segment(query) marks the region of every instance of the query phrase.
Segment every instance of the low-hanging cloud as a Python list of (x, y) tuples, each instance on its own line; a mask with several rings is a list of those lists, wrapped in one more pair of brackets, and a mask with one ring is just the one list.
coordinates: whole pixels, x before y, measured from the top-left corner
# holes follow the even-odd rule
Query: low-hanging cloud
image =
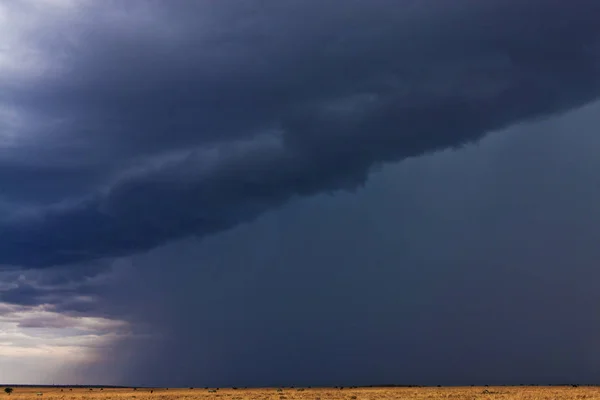
[[(239, 225), (298, 196), (361, 186), (375, 166), (477, 141), (490, 131), (569, 110), (596, 99), (600, 93), (600, 29), (597, 25), (600, 3), (590, 0), (568, 3), (553, 1), (460, 1), (442, 7), (438, 1), (353, 1), (338, 3), (287, 0), (274, 3), (250, 1), (241, 6), (232, 2), (107, 3), (69, 2), (39, 6), (35, 14), (26, 1), (18, 6), (0, 6), (16, 23), (5, 52), (0, 57), (0, 182), (2, 186), (0, 222), (0, 265), (40, 268), (132, 254), (184, 237), (207, 235)], [(23, 60), (20, 71), (10, 61)], [(44, 6), (50, 17), (42, 21)], [(28, 22), (37, 21), (38, 31)]]

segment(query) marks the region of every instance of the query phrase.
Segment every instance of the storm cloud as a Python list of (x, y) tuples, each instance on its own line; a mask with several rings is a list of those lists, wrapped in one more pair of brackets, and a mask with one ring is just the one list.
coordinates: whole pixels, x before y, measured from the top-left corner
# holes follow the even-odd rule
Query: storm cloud
[(126, 3), (76, 1), (3, 4), (1, 16), (10, 21), (7, 44), (0, 54), (0, 180), (2, 186), (0, 224), (0, 265), (39, 268), (133, 254), (188, 236), (204, 237), (246, 223), (294, 198), (360, 187), (378, 165), (479, 141), (485, 134), (515, 124), (564, 112), (594, 100), (600, 93), (600, 30), (597, 25), (600, 6), (596, 1), (456, 1), (449, 5), (436, 1), (350, 1), (342, 3), (291, 0), (276, 2), (130, 2)]
[(600, 255), (596, 239), (600, 233), (600, 188), (597, 184), (599, 102), (566, 115), (500, 131), (458, 151), (449, 150), (381, 168), (357, 191), (323, 194), (291, 202), (248, 223), (201, 240), (189, 239), (121, 260), (115, 285), (105, 292), (108, 309), (128, 309), (134, 326), (143, 321), (160, 337), (151, 343), (125, 340), (113, 346), (100, 367), (89, 373), (122, 384), (192, 386), (353, 385), (387, 383), (438, 385), (549, 383), (596, 383), (600, 366), (597, 340), (600, 324), (594, 313), (600, 297), (595, 286), (600, 277), (596, 261)]
[(13, 382), (188, 386), (530, 383), (594, 382), (600, 374), (598, 303), (600, 215), (600, 188), (597, 183), (600, 112), (600, 3), (594, 0), (486, 0), (203, 1), (19, 0), (0, 4), (0, 376)]

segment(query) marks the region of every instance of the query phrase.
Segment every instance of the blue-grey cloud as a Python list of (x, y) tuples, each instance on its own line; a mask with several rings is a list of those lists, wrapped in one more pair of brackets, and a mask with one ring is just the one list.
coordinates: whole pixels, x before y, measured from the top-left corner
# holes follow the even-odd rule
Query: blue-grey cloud
[(41, 307), (66, 316), (105, 316), (106, 312), (102, 308), (102, 296), (106, 287), (110, 283), (111, 269), (104, 263), (91, 263), (84, 265), (79, 265), (75, 268), (71, 266), (61, 268), (57, 267), (50, 270), (16, 270), (0, 272), (0, 304), (5, 306), (26, 307)]
[[(300, 196), (341, 189), (352, 189), (362, 184), (377, 165), (476, 141), (487, 133), (509, 125), (570, 110), (597, 98), (600, 93), (600, 33), (595, 16), (600, 14), (600, 3), (584, 0), (568, 4), (556, 1), (459, 1), (444, 7), (437, 1), (352, 1), (341, 4), (290, 0), (275, 3), (183, 2), (74, 3), (51, 11), (43, 21), (26, 3), (7, 8), (17, 21), (26, 14), (40, 23), (27, 37), (14, 58), (38, 57), (17, 72), (9, 69), (0, 82), (0, 129), (5, 133), (0, 151), (2, 196), (5, 203), (20, 206), (19, 211), (0, 213), (0, 264), (38, 268), (132, 254), (187, 236), (204, 236), (234, 227)], [(30, 172), (46, 171), (35, 177)]]
[(105, 353), (105, 363), (88, 374), (96, 377), (109, 372), (116, 383), (139, 385), (214, 386), (237, 385), (346, 385), (388, 383), (417, 384), (497, 384), (595, 382), (600, 361), (597, 343), (600, 322), (593, 316), (600, 297), (594, 286), (600, 275), (595, 263), (600, 254), (595, 238), (600, 234), (600, 191), (595, 173), (599, 167), (597, 127), (599, 102), (566, 116), (505, 130), (457, 152), (449, 151), (382, 168), (357, 192), (322, 195), (289, 204), (250, 223), (200, 241), (187, 239), (122, 261), (116, 286), (105, 292), (109, 309), (135, 311), (131, 322), (150, 324), (149, 332), (162, 334), (151, 343), (125, 340)]

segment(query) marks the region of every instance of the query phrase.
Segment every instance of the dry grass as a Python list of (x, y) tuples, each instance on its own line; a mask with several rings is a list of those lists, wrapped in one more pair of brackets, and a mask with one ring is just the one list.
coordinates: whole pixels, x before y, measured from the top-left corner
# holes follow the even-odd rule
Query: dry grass
[(346, 389), (321, 388), (300, 390), (287, 388), (280, 391), (276, 388), (256, 389), (220, 389), (214, 393), (204, 389), (153, 389), (152, 393), (147, 389), (105, 389), (63, 388), (16, 388), (10, 396), (2, 392), (0, 396), (5, 396), (5, 400), (80, 400), (84, 399), (99, 400), (165, 400), (188, 399), (255, 400), (364, 400), (391, 399), (425, 399), (429, 400), (446, 399), (512, 399), (535, 400), (584, 399), (600, 399), (600, 387), (556, 387), (463, 387), (435, 388), (368, 388)]

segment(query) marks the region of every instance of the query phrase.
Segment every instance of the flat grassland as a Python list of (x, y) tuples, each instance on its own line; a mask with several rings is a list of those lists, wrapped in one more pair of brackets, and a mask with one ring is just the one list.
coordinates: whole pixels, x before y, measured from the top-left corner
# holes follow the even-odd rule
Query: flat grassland
[(390, 399), (420, 399), (427, 400), (450, 399), (456, 400), (463, 399), (511, 399), (534, 400), (585, 399), (600, 399), (600, 388), (591, 386), (572, 387), (568, 386), (536, 387), (422, 387), (346, 388), (342, 389), (328, 388), (310, 388), (302, 389), (286, 388), (280, 389), (272, 388), (250, 389), (206, 389), (202, 388), (186, 389), (154, 389), (140, 388), (136, 389), (110, 388), (84, 388), (14, 387), (14, 393), (6, 395), (2, 386), (0, 394), (7, 400), (85, 400), (167, 400), (186, 399), (253, 400), (367, 400)]

